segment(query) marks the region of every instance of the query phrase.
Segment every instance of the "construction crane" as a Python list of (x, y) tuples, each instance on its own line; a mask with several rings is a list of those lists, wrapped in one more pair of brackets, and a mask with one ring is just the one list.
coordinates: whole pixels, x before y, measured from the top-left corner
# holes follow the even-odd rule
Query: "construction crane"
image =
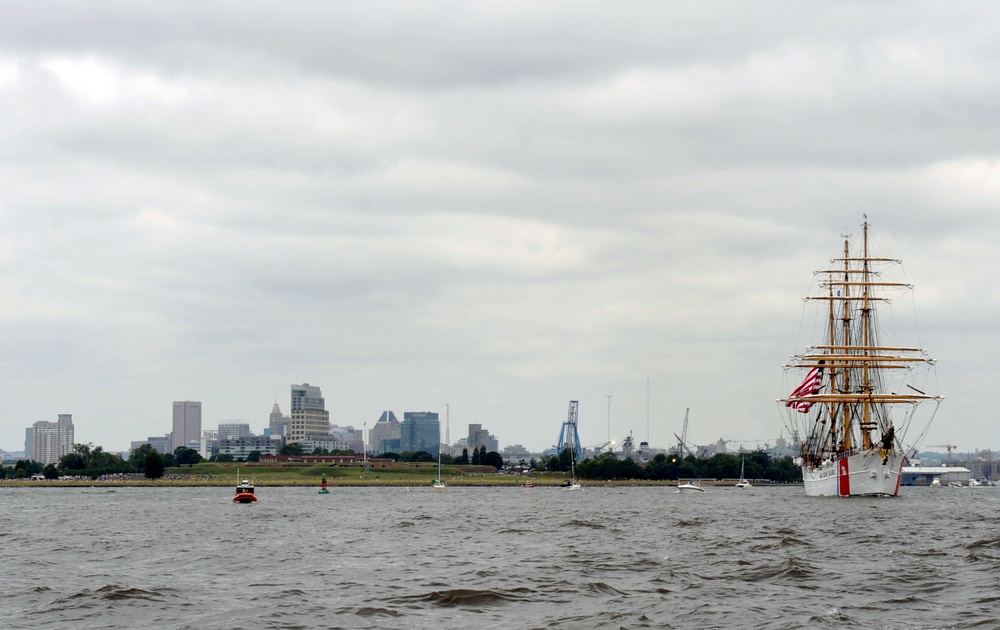
[(952, 461), (952, 453), (953, 449), (957, 448), (957, 445), (944, 444), (942, 445), (928, 445), (928, 447), (932, 447), (945, 448), (947, 449), (947, 457), (948, 461)]

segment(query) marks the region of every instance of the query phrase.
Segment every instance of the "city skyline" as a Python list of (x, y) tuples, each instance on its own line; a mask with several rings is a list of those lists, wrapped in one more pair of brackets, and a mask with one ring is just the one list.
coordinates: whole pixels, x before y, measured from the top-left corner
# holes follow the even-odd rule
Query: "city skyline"
[[(202, 401), (172, 401), (172, 430), (162, 436), (150, 436), (145, 439), (130, 439), (130, 449), (104, 449), (114, 452), (127, 452), (147, 443), (162, 452), (172, 452), (180, 447), (200, 443), (204, 448), (204, 439), (238, 439), (242, 437), (267, 437), (282, 434), (291, 427), (293, 419), (302, 419), (313, 413), (323, 426), (315, 424), (316, 434), (305, 431), (298, 437), (286, 435), (286, 442), (311, 442), (313, 438), (332, 436), (345, 427), (364, 434), (368, 423), (364, 421), (359, 429), (352, 423), (341, 425), (329, 423), (321, 387), (305, 383), (290, 385), (289, 404), (292, 416), (281, 415), (279, 403), (274, 403), (267, 421), (260, 432), (254, 431), (250, 422), (220, 418), (213, 429), (202, 426)], [(472, 439), (474, 447), (483, 446), (486, 441), (496, 442), (496, 438), (480, 424), (468, 424), (469, 436), (447, 444), (437, 411), (403, 412), (404, 423), (397, 422), (393, 411), (383, 411), (362, 439), (368, 442), (367, 450), (376, 452), (383, 451), (372, 437), (377, 434), (381, 423), (390, 421), (396, 425), (394, 450), (426, 450), (435, 456), (438, 451), (438, 443), (452, 447)], [(33, 458), (35, 443), (45, 454), (44, 463), (55, 463), (62, 456), (72, 451), (75, 441), (71, 414), (59, 414), (57, 423), (39, 421), (26, 428), (24, 450), (26, 457)], [(68, 438), (55, 428), (68, 425)], [(0, 448), (1, 452), (20, 452), (16, 449)], [(58, 432), (58, 443), (52, 440)], [(44, 446), (41, 440), (35, 439), (44, 436)], [(93, 446), (105, 446), (89, 443)]]
[(176, 400), (203, 400), (206, 421), (241, 418), (258, 424), (291, 383), (322, 383), (330, 423), (362, 425), (386, 409), (447, 409), (455, 426), (479, 422), (501, 437), (539, 451), (555, 444), (570, 400), (579, 401), (579, 434), (584, 447), (627, 436), (666, 447), (690, 410), (689, 441), (700, 445), (723, 438), (753, 445), (789, 437), (779, 399), (791, 390), (781, 368), (801, 346), (802, 301), (814, 276), (842, 247), (842, 234), (858, 234), (865, 214), (880, 250), (900, 259), (915, 293), (892, 307), (916, 307), (918, 325), (902, 342), (923, 347), (938, 361), (935, 392), (946, 397), (923, 443), (1000, 448), (989, 392), (1000, 376), (987, 348), (1000, 345), (1000, 300), (991, 288), (1000, 257), (1000, 88), (993, 4), (839, 4), (823, 9), (786, 2), (687, 4), (660, 3), (306, 4), (240, 6), (238, 14), (179, 0), (167, 11), (152, 5), (21, 3), (0, 22), (0, 226), (0, 288), (3, 292), (1, 446), (17, 451), (26, 426), (72, 411), (78, 440), (124, 451), (131, 440), (168, 431), (167, 405)]

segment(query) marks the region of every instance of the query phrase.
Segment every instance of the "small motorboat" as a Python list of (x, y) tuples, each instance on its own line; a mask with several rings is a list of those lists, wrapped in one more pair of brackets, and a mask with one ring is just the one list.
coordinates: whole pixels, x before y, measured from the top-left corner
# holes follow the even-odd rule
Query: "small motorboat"
[(249, 480), (243, 479), (236, 487), (236, 494), (232, 501), (235, 503), (252, 503), (257, 501), (254, 485)]
[(677, 487), (679, 492), (704, 492), (704, 488), (696, 481), (690, 481), (685, 483), (677, 485)]

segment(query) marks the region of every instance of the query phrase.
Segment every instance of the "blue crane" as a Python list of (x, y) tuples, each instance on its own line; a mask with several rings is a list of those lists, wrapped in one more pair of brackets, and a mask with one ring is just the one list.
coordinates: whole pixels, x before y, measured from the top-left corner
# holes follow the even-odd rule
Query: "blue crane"
[(573, 400), (569, 402), (568, 418), (562, 425), (557, 448), (557, 453), (561, 453), (564, 449), (568, 448), (572, 450), (576, 461), (582, 461), (582, 447), (577, 429), (578, 411), (578, 401)]

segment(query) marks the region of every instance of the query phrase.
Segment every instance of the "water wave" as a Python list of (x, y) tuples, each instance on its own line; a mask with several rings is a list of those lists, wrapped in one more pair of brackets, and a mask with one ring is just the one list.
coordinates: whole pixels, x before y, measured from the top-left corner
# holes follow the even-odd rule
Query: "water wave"
[[(317, 501), (314, 489), (272, 488), (254, 510), (233, 510), (226, 489), (120, 489), (113, 495), (57, 489), (44, 493), (0, 489), (6, 567), (2, 630), (75, 627), (121, 630), (143, 627), (185, 630), (230, 630), (235, 627), (326, 629), (333, 628), (438, 630), (453, 627), (591, 630), (595, 628), (751, 628), (766, 630), (805, 628), (993, 628), (1000, 597), (990, 588), (1000, 563), (1000, 536), (991, 524), (1000, 507), (1000, 490), (971, 493), (907, 489), (905, 499), (894, 501), (815, 500), (802, 496), (800, 488), (755, 488), (752, 493), (718, 492), (697, 501), (656, 488), (594, 488), (579, 496), (540, 503), (535, 494), (487, 488), (437, 494), (388, 492), (377, 488), (343, 489), (341, 502)], [(178, 525), (178, 509), (198, 515)]]
[(525, 587), (519, 587), (514, 589), (502, 590), (487, 589), (483, 590), (462, 588), (437, 591), (413, 595), (390, 598), (389, 602), (399, 604), (408, 604), (426, 602), (445, 607), (467, 607), (523, 601), (527, 601), (535, 591)]

